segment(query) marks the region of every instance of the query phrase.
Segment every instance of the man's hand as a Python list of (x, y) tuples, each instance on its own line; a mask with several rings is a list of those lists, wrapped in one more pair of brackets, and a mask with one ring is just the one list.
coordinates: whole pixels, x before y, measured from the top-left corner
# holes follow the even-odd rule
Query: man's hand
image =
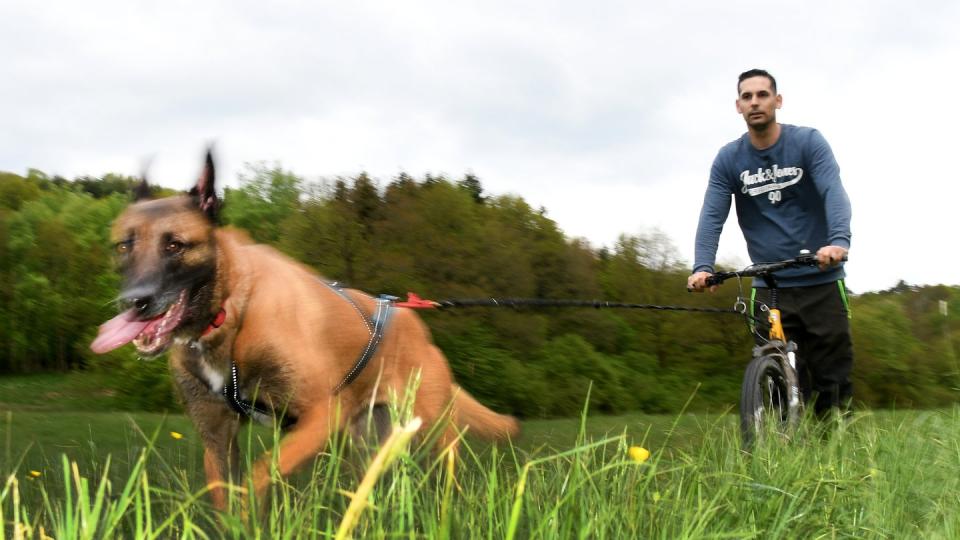
[[(687, 288), (692, 291), (698, 292), (702, 292), (707, 289), (706, 281), (708, 277), (712, 276), (713, 274), (705, 271), (701, 271), (693, 274), (688, 277)], [(713, 292), (717, 290), (717, 285), (713, 285), (709, 287), (710, 292)]]
[(846, 258), (848, 251), (847, 249), (839, 246), (832, 245), (828, 246), (824, 246), (817, 251), (816, 256), (820, 269), (823, 270), (835, 266), (841, 262)]

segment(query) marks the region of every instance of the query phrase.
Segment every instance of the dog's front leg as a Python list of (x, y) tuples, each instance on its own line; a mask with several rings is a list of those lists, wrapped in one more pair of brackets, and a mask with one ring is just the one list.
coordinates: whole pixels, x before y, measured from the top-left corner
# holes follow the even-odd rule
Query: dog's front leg
[[(280, 442), (276, 452), (277, 471), (283, 476), (288, 475), (306, 461), (316, 456), (326, 444), (334, 428), (341, 426), (344, 419), (340, 412), (332, 410), (332, 401), (324, 401), (322, 405), (318, 405), (300, 416), (295, 424)], [(271, 455), (265, 455), (253, 466), (253, 485), (258, 500), (262, 501), (263, 496), (271, 481)]]
[[(222, 405), (218, 408), (203, 406), (198, 408), (197, 416), (191, 415), (196, 423), (204, 444), (204, 466), (207, 482), (215, 508), (222, 510), (226, 509), (227, 503), (227, 485), (240, 478), (240, 458), (236, 437), (239, 424), (237, 414), (225, 408)], [(212, 421), (203, 425), (196, 419), (201, 416)]]
[(240, 457), (237, 442), (237, 434), (239, 427), (239, 416), (229, 408), (221, 397), (213, 393), (207, 385), (182, 366), (181, 362), (174, 360), (171, 367), (186, 409), (200, 436), (204, 447), (204, 467), (209, 491), (215, 507), (219, 510), (227, 509), (227, 484), (240, 478)]

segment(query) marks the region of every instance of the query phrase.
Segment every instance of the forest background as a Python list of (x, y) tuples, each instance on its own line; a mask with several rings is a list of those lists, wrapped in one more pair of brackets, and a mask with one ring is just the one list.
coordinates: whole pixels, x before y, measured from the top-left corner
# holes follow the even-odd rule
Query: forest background
[[(409, 290), (431, 299), (498, 297), (591, 300), (723, 308), (732, 308), (738, 291), (732, 282), (713, 295), (690, 295), (684, 288), (688, 268), (667, 236), (656, 230), (620, 237), (613, 247), (596, 248), (583, 239), (567, 238), (542, 208), (537, 210), (515, 195), (485, 195), (479, 178), (469, 174), (459, 179), (401, 174), (383, 184), (365, 174), (310, 182), (277, 165), (248, 164), (236, 189), (225, 189), (224, 221), (308, 264), (321, 275), (373, 293), (405, 297)], [(527, 418), (577, 415), (590, 386), (591, 409), (603, 413), (634, 411), (673, 413), (683, 409), (723, 411), (736, 404), (752, 341), (743, 318), (733, 315), (632, 309), (550, 308), (460, 308), (421, 312), (462, 385), (492, 408)], [(130, 346), (101, 357), (92, 354), (88, 347), (100, 324), (114, 315), (119, 278), (113, 270), (109, 223), (128, 204), (135, 179), (114, 174), (68, 180), (32, 169), (24, 176), (0, 171), (0, 375), (51, 372), (97, 372), (109, 378), (107, 392), (120, 410), (178, 410), (164, 360), (140, 361)], [(902, 279), (894, 289), (851, 295), (855, 357), (854, 380), (857, 404), (868, 407), (939, 407), (955, 403), (960, 381), (956, 352), (960, 323), (951, 309), (960, 295), (958, 285), (912, 286)]]

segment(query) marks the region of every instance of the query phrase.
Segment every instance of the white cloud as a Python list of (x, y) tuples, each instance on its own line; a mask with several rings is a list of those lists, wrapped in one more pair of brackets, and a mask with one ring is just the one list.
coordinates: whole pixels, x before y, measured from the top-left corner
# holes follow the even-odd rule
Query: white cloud
[[(952, 28), (960, 13), (956, 2), (785, 2), (775, 5), (745, 1), (647, 4), (643, 2), (223, 2), (5, 2), (0, 5), (0, 96), (0, 168), (22, 173), (28, 166), (69, 177), (112, 171), (135, 174), (146, 157), (153, 156), (152, 178), (172, 187), (186, 188), (197, 172), (204, 144), (216, 140), (221, 171), (233, 178), (245, 161), (279, 161), (285, 168), (311, 178), (367, 171), (385, 181), (399, 172), (477, 173), (488, 192), (521, 194), (534, 207), (543, 206), (570, 236), (585, 236), (596, 244), (611, 244), (620, 233), (635, 234), (656, 226), (671, 236), (684, 257), (692, 258), (693, 234), (709, 166), (718, 148), (744, 131), (733, 105), (736, 74), (750, 67), (768, 67), (778, 78), (785, 100), (781, 121), (819, 127), (835, 149), (854, 208), (854, 245), (848, 270), (853, 290), (885, 289), (900, 279), (922, 283), (958, 283), (954, 269), (959, 263), (948, 228), (958, 193), (951, 163), (953, 134), (960, 112), (948, 93), (958, 84), (955, 68), (960, 42)], [(721, 239), (720, 258), (747, 260), (733, 217)]]

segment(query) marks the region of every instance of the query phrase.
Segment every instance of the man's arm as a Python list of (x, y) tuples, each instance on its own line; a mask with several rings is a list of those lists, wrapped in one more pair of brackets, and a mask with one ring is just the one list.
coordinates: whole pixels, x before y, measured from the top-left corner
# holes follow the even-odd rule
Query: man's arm
[(851, 209), (849, 200), (840, 178), (839, 167), (829, 145), (821, 133), (812, 129), (808, 148), (811, 171), (816, 188), (823, 200), (826, 219), (828, 245), (821, 247), (816, 254), (821, 270), (836, 265), (845, 259), (850, 246), (851, 233), (850, 229)]
[(721, 233), (730, 211), (732, 193), (730, 184), (724, 174), (719, 154), (713, 164), (699, 219), (695, 240), (695, 258), (693, 272), (703, 271), (714, 272), (715, 259)]
[(713, 163), (707, 188), (701, 210), (695, 241), (695, 258), (692, 275), (688, 279), (688, 289), (699, 290), (704, 290), (706, 277), (713, 273), (719, 239), (730, 211), (732, 190), (730, 183), (725, 176), (719, 153)]
[(827, 225), (827, 233), (828, 245), (849, 250), (851, 237), (850, 223), (851, 219), (851, 207), (849, 199), (840, 179), (839, 168), (829, 145), (820, 132), (812, 129), (808, 150), (812, 175), (816, 187), (823, 200)]

